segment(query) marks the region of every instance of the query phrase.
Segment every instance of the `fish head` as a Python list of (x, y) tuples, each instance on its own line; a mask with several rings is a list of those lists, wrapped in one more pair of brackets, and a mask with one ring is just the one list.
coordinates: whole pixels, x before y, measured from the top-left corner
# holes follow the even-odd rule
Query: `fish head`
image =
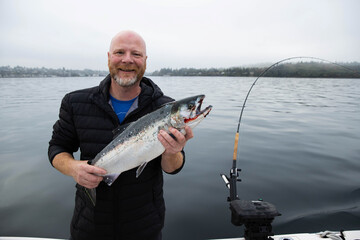
[(210, 105), (202, 110), (201, 108), (205, 95), (198, 95), (183, 99), (173, 102), (171, 113), (171, 122), (172, 126), (179, 129), (184, 127), (186, 125), (192, 128), (196, 126), (208, 115), (212, 108), (212, 106)]

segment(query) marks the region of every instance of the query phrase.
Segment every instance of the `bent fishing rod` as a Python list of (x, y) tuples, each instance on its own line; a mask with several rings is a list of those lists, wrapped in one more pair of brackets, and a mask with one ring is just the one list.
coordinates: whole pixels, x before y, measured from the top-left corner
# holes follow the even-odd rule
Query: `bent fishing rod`
[(232, 166), (229, 177), (223, 174), (221, 176), (226, 184), (230, 191), (230, 195), (227, 200), (230, 202), (231, 218), (231, 222), (236, 226), (245, 225), (245, 235), (244, 233), (245, 240), (267, 240), (272, 239), (268, 236), (273, 236), (272, 227), (271, 223), (275, 217), (281, 215), (273, 204), (265, 202), (261, 199), (254, 201), (240, 200), (237, 194), (237, 189), (236, 185), (237, 181), (240, 181), (239, 174), (240, 169), (237, 169), (237, 160), (238, 150), (239, 134), (241, 122), (246, 103), (251, 91), (259, 79), (263, 76), (270, 70), (281, 63), (295, 59), (311, 59), (326, 62), (343, 68), (354, 72), (360, 75), (359, 72), (344, 66), (324, 59), (313, 57), (297, 56), (299, 57), (292, 57), (283, 59), (273, 64), (267, 68), (255, 79), (247, 93), (242, 106), (239, 118), (237, 129), (235, 136), (234, 148)]
[(230, 178), (226, 177), (225, 175), (221, 175), (227, 186), (230, 190), (230, 199), (233, 200), (238, 199), (236, 187), (236, 182), (239, 181), (238, 177), (238, 173), (241, 169), (237, 169), (237, 159), (238, 151), (239, 135), (241, 122), (245, 107), (250, 94), (253, 88), (259, 79), (263, 76), (270, 70), (280, 64), (284, 62), (296, 59), (309, 59), (316, 60), (332, 64), (353, 72), (360, 74), (360, 73), (352, 69), (337, 63), (333, 62), (323, 59), (315, 57), (303, 56), (294, 56), (296, 57), (291, 57), (283, 59), (275, 63), (268, 67), (262, 72), (258, 76), (254, 81), (250, 87), (244, 100), (239, 117), (236, 134), (235, 133), (234, 149), (233, 156), (232, 167), (230, 171)]

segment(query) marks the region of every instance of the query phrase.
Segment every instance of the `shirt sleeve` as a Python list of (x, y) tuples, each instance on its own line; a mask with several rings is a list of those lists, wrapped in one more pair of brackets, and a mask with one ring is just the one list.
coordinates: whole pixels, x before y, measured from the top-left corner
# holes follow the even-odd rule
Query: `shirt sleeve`
[(73, 116), (72, 109), (70, 102), (70, 96), (68, 93), (63, 99), (61, 105), (59, 113), (59, 118), (53, 127), (52, 137), (49, 143), (48, 154), (49, 160), (51, 164), (53, 160), (56, 155), (62, 152), (67, 152), (71, 154), (77, 151), (79, 147), (79, 143), (76, 131), (73, 120)]

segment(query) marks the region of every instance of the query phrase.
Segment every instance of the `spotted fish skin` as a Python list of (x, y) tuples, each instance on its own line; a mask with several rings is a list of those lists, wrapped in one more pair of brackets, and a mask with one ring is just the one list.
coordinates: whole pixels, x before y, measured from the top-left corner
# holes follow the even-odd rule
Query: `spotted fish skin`
[(189, 97), (181, 100), (168, 103), (156, 110), (140, 118), (136, 121), (132, 123), (100, 152), (96, 156), (91, 162), (92, 165), (97, 166), (106, 170), (107, 174), (103, 176), (106, 183), (110, 186), (118, 177), (123, 172), (138, 167), (136, 177), (138, 177), (148, 162), (161, 155), (165, 150), (157, 136), (160, 130), (164, 130), (168, 132), (169, 127), (175, 128), (184, 133), (184, 128), (186, 125), (192, 128), (196, 126), (208, 115), (213, 106), (209, 106), (201, 111), (201, 105), (206, 95), (196, 95), (198, 96)]

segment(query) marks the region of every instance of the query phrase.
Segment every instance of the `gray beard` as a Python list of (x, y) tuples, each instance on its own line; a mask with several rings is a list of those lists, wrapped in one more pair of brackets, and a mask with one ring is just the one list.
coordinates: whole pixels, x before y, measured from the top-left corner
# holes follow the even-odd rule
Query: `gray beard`
[(129, 87), (134, 86), (137, 81), (137, 76), (134, 77), (130, 79), (123, 79), (119, 78), (116, 74), (114, 77), (114, 79), (120, 86), (125, 87)]

